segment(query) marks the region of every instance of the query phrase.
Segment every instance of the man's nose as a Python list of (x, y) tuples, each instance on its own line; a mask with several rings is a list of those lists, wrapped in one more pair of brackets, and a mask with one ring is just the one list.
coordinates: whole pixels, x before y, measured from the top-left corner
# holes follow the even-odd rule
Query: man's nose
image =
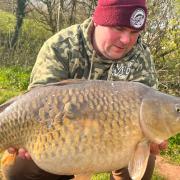
[(123, 32), (120, 37), (121, 44), (122, 42), (125, 46), (126, 45), (130, 43), (131, 35), (129, 32)]

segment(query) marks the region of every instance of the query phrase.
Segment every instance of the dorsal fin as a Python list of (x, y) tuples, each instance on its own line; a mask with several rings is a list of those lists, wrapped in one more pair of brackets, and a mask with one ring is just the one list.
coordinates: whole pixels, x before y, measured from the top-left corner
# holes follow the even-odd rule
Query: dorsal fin
[(20, 96), (17, 96), (12, 98), (0, 105), (0, 113), (7, 107), (14, 102), (15, 102), (15, 100)]
[(24, 94), (25, 94), (29, 91), (24, 91), (26, 92), (22, 92), (20, 95), (13, 97), (6, 101), (2, 104), (0, 104), (0, 113), (5, 110), (3, 109), (7, 109), (5, 108), (7, 107), (13, 103), (21, 96)]

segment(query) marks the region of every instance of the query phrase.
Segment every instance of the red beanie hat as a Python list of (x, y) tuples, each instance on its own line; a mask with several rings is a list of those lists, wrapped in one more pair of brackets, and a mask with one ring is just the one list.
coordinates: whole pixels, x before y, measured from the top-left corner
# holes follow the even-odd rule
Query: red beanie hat
[(98, 4), (96, 8), (95, 9), (93, 16), (93, 20), (97, 25), (108, 26), (124, 26), (132, 28), (137, 30), (141, 30), (144, 29), (145, 24), (147, 15), (146, 0), (98, 0)]

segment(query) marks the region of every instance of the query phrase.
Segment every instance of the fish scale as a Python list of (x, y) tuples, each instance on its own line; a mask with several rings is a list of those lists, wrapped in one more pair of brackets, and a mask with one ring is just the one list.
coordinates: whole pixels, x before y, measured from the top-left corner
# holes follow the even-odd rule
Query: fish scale
[[(149, 126), (153, 124), (154, 119), (153, 110), (154, 107), (143, 109), (145, 105), (148, 107), (149, 103), (142, 105), (145, 100), (155, 100), (164, 104), (180, 103), (179, 98), (167, 95), (159, 92), (142, 84), (133, 82), (115, 82), (95, 80), (90, 81), (76, 80), (69, 83), (52, 84), (35, 88), (25, 94), (20, 96), (0, 113), (0, 146), (2, 150), (11, 146), (22, 147), (27, 149), (35, 163), (41, 168), (49, 172), (57, 174), (78, 174), (104, 172), (121, 168), (127, 166), (137, 146), (137, 144), (145, 139), (152, 141), (163, 138), (167, 138), (179, 132), (180, 129), (179, 118), (176, 124), (177, 128), (169, 134), (158, 129), (162, 137), (157, 133), (155, 137), (149, 132), (149, 128), (157, 128)], [(173, 114), (171, 119), (180, 117)], [(150, 119), (152, 119), (152, 123), (148, 124)], [(141, 120), (143, 116), (148, 117)], [(163, 106), (162, 110), (166, 109)]]

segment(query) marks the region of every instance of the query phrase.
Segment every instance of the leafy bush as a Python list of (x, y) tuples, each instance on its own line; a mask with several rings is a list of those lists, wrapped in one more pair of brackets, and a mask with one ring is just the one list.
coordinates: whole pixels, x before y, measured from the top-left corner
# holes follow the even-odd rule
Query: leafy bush
[(179, 165), (180, 165), (180, 133), (175, 136), (170, 138), (169, 141), (168, 149), (164, 151), (161, 152), (162, 155), (167, 157), (172, 161)]

